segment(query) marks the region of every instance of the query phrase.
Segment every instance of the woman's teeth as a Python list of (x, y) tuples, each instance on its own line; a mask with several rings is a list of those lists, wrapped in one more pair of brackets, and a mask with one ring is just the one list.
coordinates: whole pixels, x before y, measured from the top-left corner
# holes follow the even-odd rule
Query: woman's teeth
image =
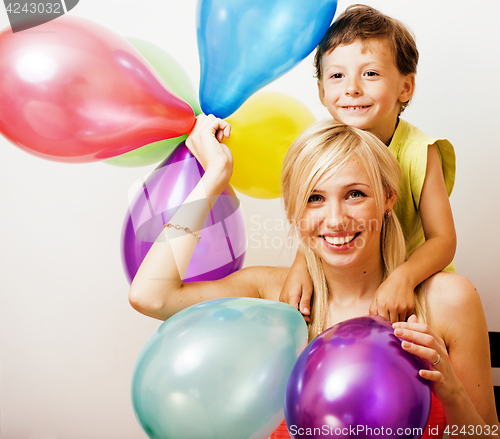
[(342, 245), (346, 243), (348, 243), (354, 239), (356, 235), (347, 235), (349, 236), (337, 237), (323, 236), (323, 239), (329, 243), (329, 244), (336, 245)]

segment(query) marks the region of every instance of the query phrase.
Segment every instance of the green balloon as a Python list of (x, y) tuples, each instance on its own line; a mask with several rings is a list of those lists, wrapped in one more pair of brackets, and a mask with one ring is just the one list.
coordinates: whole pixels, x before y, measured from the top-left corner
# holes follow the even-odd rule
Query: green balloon
[[(156, 45), (140, 39), (134, 38), (126, 38), (147, 60), (169, 89), (188, 103), (193, 109), (196, 115), (201, 114), (201, 110), (198, 100), (197, 93), (189, 77), (183, 68), (171, 55), (161, 48)], [(159, 162), (168, 157), (178, 144), (185, 140), (187, 135), (164, 140), (152, 143), (141, 147), (122, 155), (103, 161), (105, 163), (117, 166), (128, 167), (136, 167), (145, 166)]]
[(193, 109), (196, 115), (201, 114), (201, 109), (198, 100), (198, 95), (188, 75), (182, 66), (166, 51), (155, 44), (136, 38), (126, 38), (148, 61), (170, 90), (186, 101)]
[(226, 298), (207, 301), (190, 307), (178, 313), (162, 324), (146, 343), (139, 355), (134, 368), (132, 382), (132, 400), (135, 413), (143, 429), (151, 439), (230, 439), (267, 438), (284, 419), (283, 405), (287, 381), (298, 355), (307, 343), (307, 329), (302, 315), (294, 308), (286, 304), (269, 300), (246, 298)]

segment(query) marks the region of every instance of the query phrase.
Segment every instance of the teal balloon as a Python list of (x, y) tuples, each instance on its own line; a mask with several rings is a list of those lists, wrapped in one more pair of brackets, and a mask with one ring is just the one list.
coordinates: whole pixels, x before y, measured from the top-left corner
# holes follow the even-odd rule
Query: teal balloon
[[(147, 60), (169, 89), (188, 103), (193, 109), (196, 116), (202, 112), (198, 101), (198, 94), (193, 84), (184, 68), (180, 65), (173, 56), (160, 47), (152, 43), (136, 38), (126, 38)], [(159, 141), (143, 146), (127, 153), (104, 161), (104, 163), (124, 167), (137, 167), (150, 165), (162, 161), (183, 141), (188, 137), (186, 135), (178, 137), (172, 138)]]
[(287, 381), (298, 355), (307, 343), (307, 329), (302, 315), (294, 308), (286, 304), (269, 300), (246, 298), (226, 298), (204, 302), (181, 311), (162, 324), (146, 343), (139, 355), (135, 365), (132, 381), (132, 398), (134, 410), (141, 426), (151, 439), (263, 439), (268, 437), (284, 419), (283, 405)]
[(248, 97), (264, 86), (281, 76), (310, 54), (319, 43), (325, 34), (334, 17), (338, 0), (198, 0), (197, 15), (197, 37), (200, 62), (200, 101), (203, 112), (225, 118), (237, 110)]

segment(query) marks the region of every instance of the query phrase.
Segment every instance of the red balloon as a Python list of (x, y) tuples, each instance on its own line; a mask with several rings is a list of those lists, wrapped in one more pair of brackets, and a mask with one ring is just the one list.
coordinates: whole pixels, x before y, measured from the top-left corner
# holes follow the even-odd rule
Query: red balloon
[(39, 26), (35, 30), (13, 33), (10, 28), (0, 33), (0, 132), (22, 149), (42, 158), (64, 162), (88, 162), (106, 159), (126, 153), (141, 146), (164, 139), (181, 136), (189, 132), (195, 124), (195, 115), (191, 107), (167, 88), (140, 52), (123, 38), (104, 27), (90, 21), (69, 16), (63, 16)]

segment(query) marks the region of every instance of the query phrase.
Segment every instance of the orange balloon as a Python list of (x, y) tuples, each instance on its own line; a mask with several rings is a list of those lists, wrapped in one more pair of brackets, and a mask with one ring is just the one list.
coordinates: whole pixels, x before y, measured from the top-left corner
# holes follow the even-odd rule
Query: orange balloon
[(250, 197), (268, 199), (281, 197), (281, 188), (280, 179), (283, 160), (289, 147), (301, 132), (316, 120), (311, 111), (300, 101), (286, 94), (275, 92), (258, 92), (247, 100), (234, 114), (226, 119), (232, 126), (230, 138), (223, 141), (231, 150), (234, 160), (233, 173), (231, 184), (236, 190)]

